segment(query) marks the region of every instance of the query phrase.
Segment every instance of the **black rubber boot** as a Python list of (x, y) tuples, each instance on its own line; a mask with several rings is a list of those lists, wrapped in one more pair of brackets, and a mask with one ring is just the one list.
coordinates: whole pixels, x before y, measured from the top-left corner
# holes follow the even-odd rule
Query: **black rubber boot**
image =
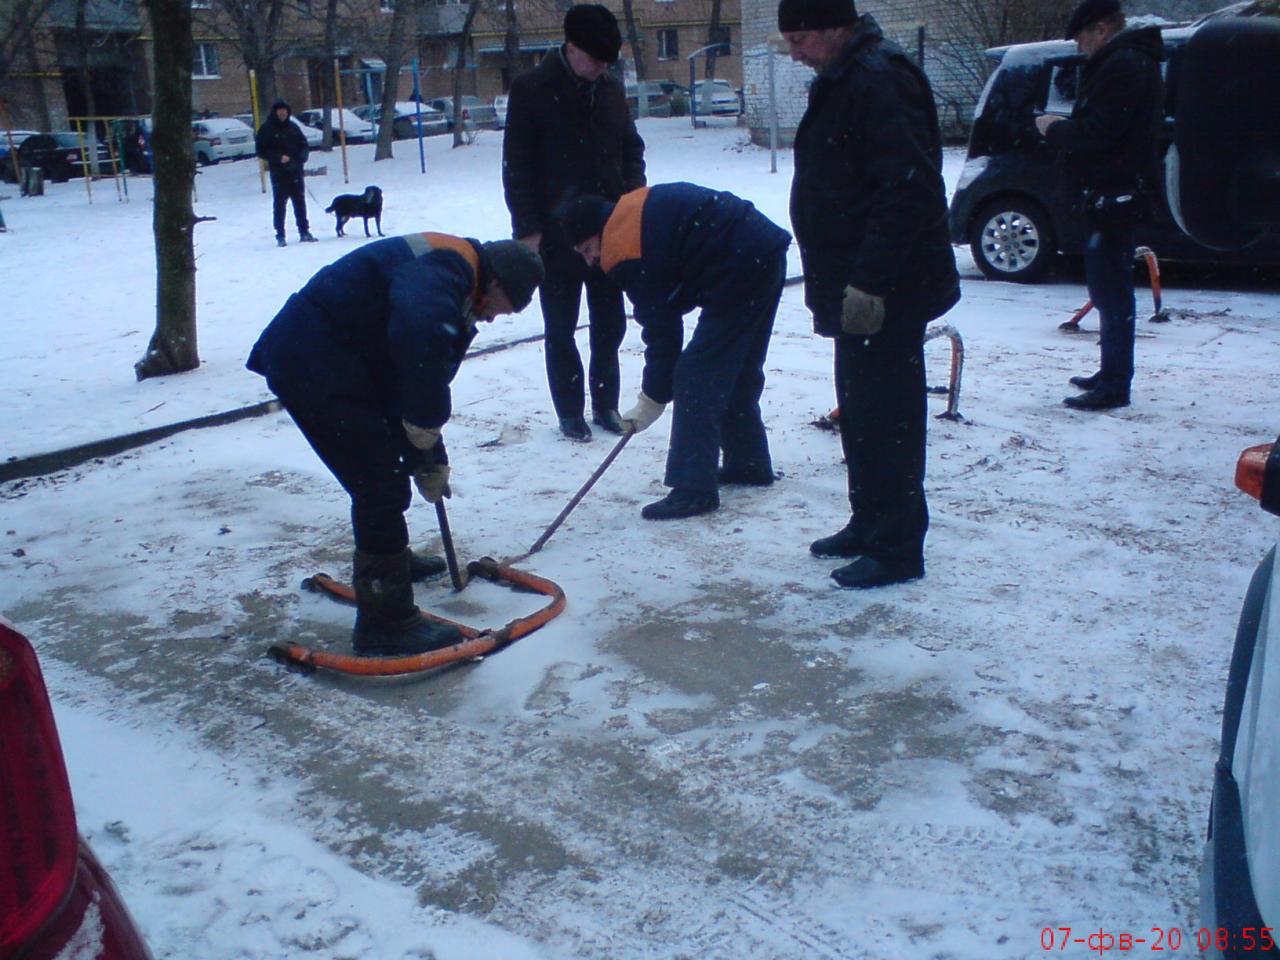
[(412, 582), (420, 582), (443, 574), (448, 568), (446, 560), (442, 557), (433, 555), (419, 554), (410, 550), (409, 558), (410, 570), (410, 578)]
[(560, 432), (569, 439), (580, 442), (586, 442), (592, 439), (591, 430), (582, 416), (566, 417), (559, 420)]
[(611, 434), (621, 435), (624, 429), (619, 412), (615, 410), (593, 410), (592, 422)]
[(879, 587), (905, 582), (923, 577), (924, 573), (923, 562), (882, 561), (865, 556), (860, 556), (853, 562), (832, 572), (831, 577), (842, 587), (860, 589)]
[(1101, 374), (1100, 372), (1096, 372), (1087, 376), (1074, 376), (1069, 378), (1069, 383), (1073, 386), (1085, 391), (1092, 390), (1098, 385)]
[(462, 633), (455, 627), (430, 621), (423, 616), (414, 603), (410, 573), (410, 552), (407, 548), (395, 554), (385, 555), (354, 552), (353, 584), (357, 599), (357, 614), (352, 636), (352, 644), (357, 656), (409, 656), (447, 647), (463, 641)]
[(1129, 406), (1130, 400), (1129, 391), (1096, 387), (1080, 394), (1064, 398), (1063, 404), (1074, 409), (1093, 411), (1105, 410)]
[(810, 547), (811, 553), (817, 557), (827, 557), (850, 558), (858, 556), (863, 553), (863, 547), (860, 536), (855, 530), (853, 521), (851, 520), (846, 526), (835, 534), (815, 540)]
[(711, 512), (719, 508), (719, 495), (713, 491), (709, 493), (675, 488), (664, 498), (642, 508), (642, 517), (651, 520), (670, 520), (687, 518)]

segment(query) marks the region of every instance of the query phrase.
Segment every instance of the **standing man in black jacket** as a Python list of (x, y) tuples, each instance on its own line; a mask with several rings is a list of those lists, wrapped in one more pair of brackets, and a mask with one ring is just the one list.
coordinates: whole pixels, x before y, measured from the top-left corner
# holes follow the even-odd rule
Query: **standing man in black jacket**
[(1088, 292), (1100, 315), (1101, 369), (1092, 375), (1072, 377), (1070, 382), (1085, 392), (1064, 398), (1065, 405), (1080, 410), (1100, 410), (1128, 406), (1134, 369), (1135, 313), (1133, 267), (1136, 228), (1149, 212), (1148, 192), (1158, 185), (1156, 142), (1163, 112), (1164, 92), (1160, 67), (1164, 45), (1157, 26), (1128, 31), (1119, 0), (1085, 0), (1075, 10), (1066, 28), (1066, 39), (1073, 39), (1086, 58), (1079, 95), (1068, 118), (1048, 114), (1037, 118), (1036, 125), (1051, 147), (1064, 153), (1083, 199), (1090, 233), (1083, 253)]
[(835, 338), (835, 374), (842, 443), (847, 463), (851, 519), (843, 529), (810, 545), (814, 556), (852, 559), (831, 574), (841, 586), (867, 589), (923, 576), (923, 544), (929, 520), (924, 489), (927, 413), (923, 345), (925, 326), (959, 301), (959, 284), (948, 235), (945, 193), (941, 175), (941, 139), (932, 93), (924, 73), (902, 49), (886, 39), (871, 16), (858, 17), (853, 0), (781, 0), (777, 20), (794, 59), (818, 71), (796, 136), (790, 213), (804, 268), (805, 298), (819, 335)]
[(272, 106), (270, 114), (256, 133), (256, 155), (268, 163), (273, 195), (273, 220), (277, 244), (282, 247), (286, 245), (284, 227), (286, 203), (292, 201), (299, 238), (303, 242), (316, 242), (316, 238), (310, 233), (305, 200), (304, 165), (309, 153), (304, 132), (291, 120), (291, 108), (284, 100), (277, 100)]
[(589, 269), (566, 241), (557, 214), (576, 195), (598, 195), (612, 201), (645, 184), (644, 145), (631, 118), (622, 83), (607, 72), (618, 58), (622, 40), (616, 17), (600, 4), (579, 4), (569, 8), (564, 23), (566, 43), (532, 70), (516, 78), (511, 86), (503, 158), (503, 184), (515, 236), (543, 256), (547, 276), (539, 292), (545, 331), (545, 356), (550, 391), (562, 434), (577, 441), (592, 439), (584, 414), (584, 370), (575, 341), (582, 290), (586, 287), (590, 332), (589, 388), (594, 423), (611, 432), (620, 434), (618, 349), (626, 331), (622, 291), (595, 269)]

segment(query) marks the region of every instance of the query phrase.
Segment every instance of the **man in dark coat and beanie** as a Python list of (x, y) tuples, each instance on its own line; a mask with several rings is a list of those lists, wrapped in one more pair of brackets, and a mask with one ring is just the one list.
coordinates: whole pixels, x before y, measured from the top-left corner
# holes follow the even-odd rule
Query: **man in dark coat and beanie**
[[(619, 348), (625, 333), (625, 312), (621, 290), (572, 252), (557, 221), (557, 211), (575, 196), (591, 193), (615, 202), (622, 194), (645, 184), (644, 146), (629, 112), (622, 83), (607, 71), (618, 59), (622, 40), (616, 17), (600, 4), (579, 4), (569, 8), (564, 21), (565, 43), (532, 70), (517, 77), (511, 85), (503, 152), (503, 184), (515, 237), (542, 254), (547, 275), (539, 293), (545, 328), (545, 360), (551, 396), (562, 433), (573, 440), (590, 441), (592, 432), (584, 417), (585, 393), (590, 393), (594, 423), (610, 432), (619, 433)], [(589, 315), (590, 357), (587, 384), (575, 337), (584, 285)]]
[(278, 246), (286, 246), (284, 227), (286, 203), (292, 202), (297, 229), (301, 242), (316, 242), (316, 238), (310, 233), (305, 200), (304, 167), (309, 151), (304, 133), (291, 118), (291, 109), (285, 101), (277, 100), (272, 106), (270, 114), (256, 133), (256, 155), (267, 162), (273, 195), (273, 222)]
[[(719, 508), (718, 484), (770, 485), (775, 479), (759, 402), (765, 382), (764, 363), (785, 276), (789, 234), (736, 195), (685, 183), (671, 183), (629, 192), (615, 204), (599, 196), (583, 196), (569, 204), (562, 223), (569, 241), (583, 258), (619, 285), (633, 303), (646, 348), (642, 387), (635, 407), (620, 416), (624, 430), (641, 431), (657, 421), (669, 401), (675, 404), (664, 482), (672, 492), (641, 510), (646, 519), (681, 519)], [(688, 343), (683, 343), (683, 315), (698, 306), (702, 310)]]
[(1086, 58), (1078, 95), (1069, 118), (1046, 114), (1035, 121), (1050, 147), (1066, 155), (1069, 176), (1084, 203), (1089, 232), (1083, 257), (1089, 294), (1100, 315), (1101, 368), (1093, 375), (1072, 377), (1069, 381), (1084, 392), (1063, 399), (1066, 405), (1080, 410), (1104, 410), (1128, 405), (1134, 369), (1135, 318), (1136, 310), (1132, 263), (1135, 252), (1135, 228), (1150, 214), (1150, 192), (1158, 187), (1157, 140), (1163, 113), (1164, 91), (1160, 63), (1163, 58), (1163, 43), (1159, 27), (1125, 30), (1126, 21), (1118, 0), (1084, 0), (1075, 10), (1066, 29), (1066, 39), (1073, 39)]
[(814, 555), (852, 559), (831, 574), (842, 587), (877, 587), (923, 576), (923, 544), (929, 520), (924, 488), (927, 407), (923, 351), (924, 327), (959, 301), (959, 286), (947, 226), (947, 208), (941, 173), (941, 139), (931, 89), (917, 63), (884, 36), (871, 16), (858, 17), (852, 0), (782, 0), (778, 9), (779, 28), (790, 45), (792, 58), (818, 71), (795, 140), (795, 171), (791, 194), (791, 217), (804, 268), (805, 298), (819, 335), (835, 338), (835, 376), (852, 517), (841, 531), (812, 543)]
[(411, 501), (410, 477), (424, 498), (436, 504), (448, 494), (449, 466), (441, 431), (451, 412), (451, 383), (481, 321), (524, 309), (543, 275), (541, 260), (525, 246), (512, 240), (484, 243), (434, 232), (380, 240), (366, 245), (319, 271), (278, 313), (253, 347), (247, 366), (264, 377), (318, 455), (350, 496), (355, 547), (353, 583), (358, 603), (352, 644), (359, 655), (411, 655), (449, 645), (461, 639), (457, 629), (425, 619), (413, 602), (412, 580), (428, 572), (409, 549), (404, 513)]

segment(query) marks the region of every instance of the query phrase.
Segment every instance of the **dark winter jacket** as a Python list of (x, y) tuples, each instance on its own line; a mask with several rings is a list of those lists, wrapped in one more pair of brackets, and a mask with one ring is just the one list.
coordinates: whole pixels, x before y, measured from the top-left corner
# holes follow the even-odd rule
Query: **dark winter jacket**
[(477, 241), (428, 232), (371, 242), (319, 271), (297, 294), (293, 295), (260, 336), (247, 362), (248, 368), (266, 377), (273, 392), (287, 404), (295, 403), (323, 411), (326, 399), (339, 396), (367, 398), (378, 404), (389, 418), (402, 418), (421, 427), (438, 428), (448, 420), (451, 412), (450, 384), (476, 332), (472, 309), (478, 291), (488, 287), (489, 270)]
[[(256, 134), (256, 155), (267, 162), (273, 176), (288, 175), (301, 176), (309, 151), (304, 132), (292, 121), (289, 105), (281, 99), (273, 104), (269, 115)], [(281, 122), (276, 113), (278, 106), (290, 111), (289, 117)], [(286, 155), (290, 161), (286, 164), (280, 159)]]
[(1081, 88), (1069, 118), (1050, 125), (1045, 136), (1051, 147), (1063, 151), (1079, 187), (1091, 190), (1132, 190), (1142, 185), (1153, 189), (1159, 182), (1157, 167), (1157, 140), (1164, 109), (1164, 87), (1159, 64), (1163, 58), (1163, 41), (1158, 27), (1122, 31), (1086, 62), (1082, 71)]
[(923, 72), (901, 48), (886, 39), (872, 17), (862, 15), (841, 58), (812, 82), (807, 109), (797, 130), (794, 153), (795, 172), (791, 192), (791, 218), (804, 265), (806, 303), (813, 313), (815, 331), (825, 336), (839, 335), (844, 291), (848, 285), (885, 298), (885, 328), (903, 324), (921, 324), (940, 316), (959, 300), (959, 287), (947, 225), (947, 208), (941, 172), (941, 139), (932, 93)]
[(744, 200), (732, 194), (686, 183), (671, 183), (632, 191), (619, 200), (603, 229), (600, 269), (631, 298), (646, 347), (642, 389), (652, 399), (663, 404), (672, 398), (674, 370), (683, 345), (683, 315), (696, 307), (731, 316), (752, 288), (759, 273), (778, 261), (790, 243), (790, 235)]
[(597, 194), (611, 201), (645, 184), (644, 144), (630, 115), (622, 83), (608, 73), (589, 84), (573, 74), (561, 51), (548, 55), (537, 67), (517, 77), (511, 85), (503, 150), (503, 185), (516, 239), (542, 232), (544, 244), (561, 249), (566, 244), (554, 220), (556, 208), (579, 194)]

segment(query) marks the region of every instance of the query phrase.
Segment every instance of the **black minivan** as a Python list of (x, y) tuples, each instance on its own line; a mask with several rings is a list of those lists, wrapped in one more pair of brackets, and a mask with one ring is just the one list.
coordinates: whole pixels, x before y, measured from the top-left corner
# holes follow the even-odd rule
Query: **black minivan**
[[(999, 62), (977, 103), (966, 163), (952, 199), (949, 216), (952, 242), (970, 246), (975, 263), (988, 278), (1032, 283), (1041, 278), (1057, 254), (1080, 255), (1086, 238), (1082, 196), (1070, 186), (1060, 154), (1049, 149), (1035, 129), (1034, 118), (1042, 113), (1071, 113), (1084, 61), (1073, 42), (1051, 41), (991, 49), (986, 55)], [(1162, 191), (1153, 220), (1138, 232), (1137, 243), (1150, 247), (1161, 260), (1221, 263), (1280, 264), (1280, 244), (1263, 242), (1241, 251), (1225, 252), (1204, 247), (1187, 236), (1175, 224)], [(1162, 29), (1165, 47), (1166, 105), (1160, 148), (1162, 160), (1173, 138), (1177, 105), (1180, 55), (1195, 26), (1173, 26)]]

